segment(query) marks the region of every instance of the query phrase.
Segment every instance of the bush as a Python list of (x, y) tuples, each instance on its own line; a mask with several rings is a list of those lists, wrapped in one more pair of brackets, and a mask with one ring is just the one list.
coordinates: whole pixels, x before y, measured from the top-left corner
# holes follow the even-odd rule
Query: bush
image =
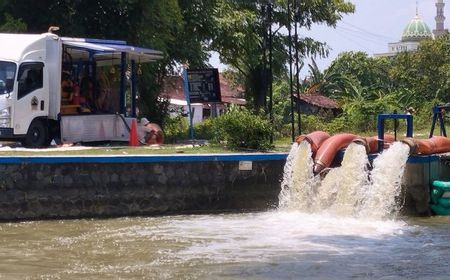
[(169, 118), (166, 119), (165, 125), (163, 130), (164, 132), (165, 138), (165, 142), (168, 143), (174, 143), (178, 140), (185, 140), (189, 139), (189, 127), (188, 122), (184, 117), (180, 115), (180, 116)]
[(194, 135), (196, 139), (205, 139), (214, 141), (218, 138), (216, 126), (216, 119), (214, 118), (209, 118), (200, 123), (195, 125), (194, 128)]
[(215, 141), (225, 140), (230, 148), (241, 149), (263, 150), (267, 150), (271, 148), (270, 140), (270, 136), (272, 128), (269, 121), (257, 115), (252, 114), (250, 111), (244, 108), (235, 107), (231, 107), (227, 113), (215, 119), (213, 125), (217, 134), (216, 133)]
[(302, 130), (302, 134), (306, 134), (314, 131), (321, 130), (325, 130), (325, 122), (319, 117), (315, 115), (303, 115), (302, 113), (301, 118)]

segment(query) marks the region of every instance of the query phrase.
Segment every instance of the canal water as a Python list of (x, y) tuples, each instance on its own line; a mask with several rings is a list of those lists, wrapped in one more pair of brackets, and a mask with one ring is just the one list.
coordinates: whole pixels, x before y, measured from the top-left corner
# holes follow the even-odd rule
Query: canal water
[(437, 217), (416, 219), (376, 220), (343, 217), (338, 218), (325, 212), (315, 214), (292, 211), (271, 211), (259, 213), (173, 216), (149, 218), (125, 218), (102, 220), (83, 220), (43, 221), (0, 224), (0, 279), (450, 279), (450, 217)]
[(311, 149), (307, 144), (294, 145), (288, 158), (281, 187), (279, 208), (267, 212), (121, 218), (104, 220), (92, 219), (6, 223), (0, 224), (0, 279), (450, 279), (450, 217), (408, 218), (397, 215), (402, 203), (398, 198), (403, 171), (409, 149), (398, 142), (379, 157), (370, 168), (365, 151), (360, 145), (350, 145), (345, 153), (341, 167), (330, 170), (326, 176), (315, 176), (312, 172)]

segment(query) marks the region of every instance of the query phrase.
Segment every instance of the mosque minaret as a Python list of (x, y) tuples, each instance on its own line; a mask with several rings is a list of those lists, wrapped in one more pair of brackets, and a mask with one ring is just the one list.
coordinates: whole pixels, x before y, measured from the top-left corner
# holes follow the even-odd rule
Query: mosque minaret
[(441, 36), (447, 33), (447, 31), (445, 28), (445, 22), (444, 9), (445, 5), (444, 0), (437, 0), (436, 7), (437, 12), (436, 15), (435, 19), (436, 23), (436, 29), (434, 30), (433, 31), (434, 36), (437, 37)]

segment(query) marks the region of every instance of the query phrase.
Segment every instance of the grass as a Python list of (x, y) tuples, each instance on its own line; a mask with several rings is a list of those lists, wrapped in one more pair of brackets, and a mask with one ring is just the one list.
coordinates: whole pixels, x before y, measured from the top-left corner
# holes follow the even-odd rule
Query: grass
[[(86, 147), (82, 146), (62, 147), (54, 147), (39, 149), (11, 148), (12, 149), (6, 148), (0, 149), (0, 156), (70, 156), (74, 155), (79, 156), (87, 155), (91, 156), (110, 155), (144, 155), (179, 154), (221, 154), (241, 152), (250, 153), (256, 151), (247, 151), (233, 150), (221, 145), (187, 145), (177, 145), (167, 144), (169, 145), (155, 146), (141, 146), (137, 147), (123, 146), (104, 146)], [(270, 152), (287, 152), (289, 146), (284, 146), (280, 145)]]

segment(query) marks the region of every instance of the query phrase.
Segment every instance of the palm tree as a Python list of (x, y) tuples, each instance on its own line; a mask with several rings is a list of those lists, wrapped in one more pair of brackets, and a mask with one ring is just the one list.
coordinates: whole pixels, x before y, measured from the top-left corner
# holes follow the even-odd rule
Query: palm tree
[(309, 66), (310, 80), (309, 82), (310, 84), (306, 92), (312, 94), (319, 93), (332, 98), (339, 99), (345, 96), (353, 94), (355, 91), (354, 87), (358, 86), (358, 82), (336, 71), (333, 64), (327, 69), (322, 73), (318, 67), (314, 59), (312, 59), (312, 63), (307, 66)]

